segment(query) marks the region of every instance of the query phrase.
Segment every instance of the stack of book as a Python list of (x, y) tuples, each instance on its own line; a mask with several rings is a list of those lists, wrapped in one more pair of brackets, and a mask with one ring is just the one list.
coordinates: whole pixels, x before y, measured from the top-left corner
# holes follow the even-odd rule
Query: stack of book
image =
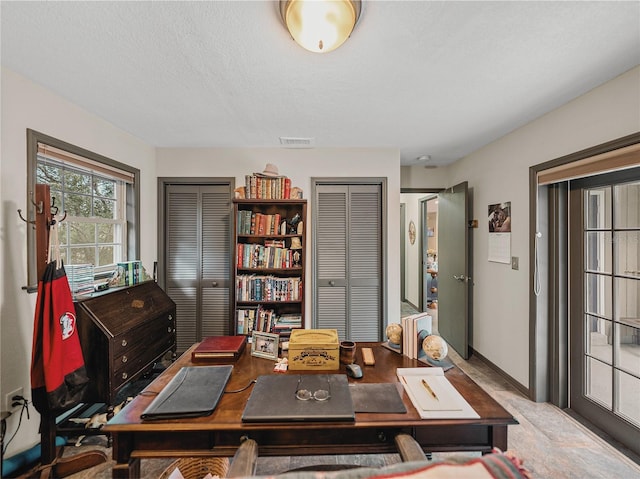
[(250, 335), (253, 331), (264, 332), (268, 332), (287, 335), (294, 329), (298, 329), (302, 328), (302, 314), (283, 314), (279, 315), (273, 310), (260, 307), (255, 308), (243, 308), (237, 310), (236, 334), (241, 335)]
[(282, 314), (277, 318), (273, 328), (272, 332), (280, 334), (290, 334), (293, 329), (298, 329), (302, 328), (302, 314)]
[(73, 297), (91, 294), (94, 290), (94, 266), (90, 264), (81, 264), (77, 265), (66, 265), (65, 270), (69, 284), (70, 289)]
[(202, 341), (192, 352), (192, 362), (224, 362), (237, 360), (245, 348), (247, 338), (243, 335), (238, 335), (234, 336), (213, 336), (205, 337)]

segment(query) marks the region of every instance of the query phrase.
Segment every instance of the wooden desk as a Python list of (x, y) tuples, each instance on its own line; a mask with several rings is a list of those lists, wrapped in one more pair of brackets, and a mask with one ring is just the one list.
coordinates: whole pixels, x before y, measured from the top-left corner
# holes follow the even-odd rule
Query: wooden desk
[[(446, 376), (480, 415), (480, 419), (454, 419), (422, 420), (404, 391), (401, 395), (408, 412), (404, 414), (357, 413), (355, 422), (287, 423), (245, 424), (240, 420), (251, 391), (251, 387), (239, 393), (225, 393), (212, 415), (206, 417), (147, 422), (141, 421), (140, 414), (181, 367), (190, 365), (191, 350), (187, 350), (181, 357), (106, 425), (104, 430), (111, 434), (113, 442), (114, 478), (140, 478), (140, 458), (150, 458), (203, 456), (233, 456), (244, 435), (258, 442), (260, 456), (280, 456), (297, 455), (391, 453), (396, 452), (394, 437), (401, 432), (410, 434), (420, 443), (426, 452), (452, 451), (481, 451), (487, 454), (494, 447), (507, 450), (507, 426), (518, 421), (457, 367), (446, 372)], [(363, 366), (364, 377), (357, 381), (369, 383), (397, 382), (396, 368), (427, 366), (382, 347), (379, 343), (358, 343), (357, 362), (362, 365), (360, 347), (373, 347), (376, 362), (375, 366)], [(248, 346), (235, 366), (226, 391), (240, 390), (260, 375), (273, 374), (274, 361), (252, 357)], [(317, 373), (344, 373), (346, 369), (342, 365), (339, 371), (329, 371)], [(300, 374), (296, 371), (284, 374)]]

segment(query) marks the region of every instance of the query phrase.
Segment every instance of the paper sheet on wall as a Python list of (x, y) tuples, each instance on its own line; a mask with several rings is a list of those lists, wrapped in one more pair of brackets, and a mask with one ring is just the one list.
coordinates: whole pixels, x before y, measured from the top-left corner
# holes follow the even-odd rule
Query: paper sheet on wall
[(488, 261), (510, 264), (511, 260), (510, 248), (511, 240), (511, 233), (489, 233), (488, 244)]
[[(415, 408), (423, 419), (452, 418), (476, 418), (480, 417), (464, 398), (447, 379), (442, 368), (432, 367), (428, 368), (397, 368), (397, 376), (403, 385)], [(422, 383), (424, 379), (438, 398), (434, 398)]]

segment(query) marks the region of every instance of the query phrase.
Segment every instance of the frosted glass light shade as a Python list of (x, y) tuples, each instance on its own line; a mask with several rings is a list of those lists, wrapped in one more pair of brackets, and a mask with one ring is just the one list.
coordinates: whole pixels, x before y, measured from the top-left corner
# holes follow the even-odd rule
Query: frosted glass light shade
[(327, 53), (341, 46), (350, 35), (359, 17), (361, 6), (360, 1), (350, 0), (280, 0), (280, 11), (284, 22), (294, 40), (302, 47), (312, 52), (321, 53)]

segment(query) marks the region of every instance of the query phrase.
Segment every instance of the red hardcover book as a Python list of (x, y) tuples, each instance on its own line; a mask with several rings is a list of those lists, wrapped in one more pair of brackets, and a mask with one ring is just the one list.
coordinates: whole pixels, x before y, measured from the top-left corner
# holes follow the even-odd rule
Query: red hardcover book
[(284, 181), (284, 191), (283, 198), (286, 199), (290, 199), (291, 181), (289, 178), (285, 178)]
[(235, 336), (211, 336), (204, 338), (200, 344), (192, 351), (192, 361), (195, 362), (233, 361), (237, 360), (240, 355), (243, 351), (245, 347), (247, 337), (243, 335)]

